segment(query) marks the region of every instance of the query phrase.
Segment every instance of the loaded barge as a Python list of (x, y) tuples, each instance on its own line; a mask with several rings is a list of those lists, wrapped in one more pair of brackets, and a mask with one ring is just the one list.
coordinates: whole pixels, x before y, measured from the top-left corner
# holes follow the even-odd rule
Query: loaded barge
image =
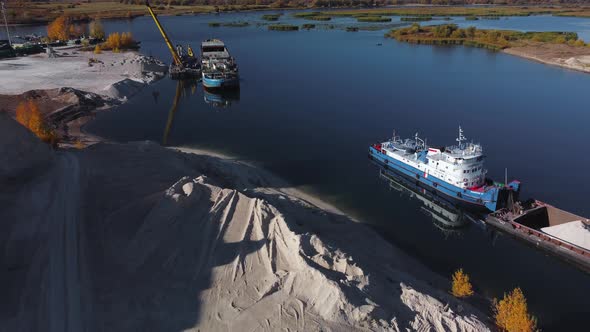
[(510, 208), (503, 208), (489, 214), (482, 219), (485, 223), (494, 227), (568, 262), (585, 271), (590, 273), (590, 220), (537, 200), (529, 200), (525, 202), (517, 202)]
[(488, 225), (526, 242), (531, 245), (566, 261), (590, 274), (590, 220), (560, 209), (537, 200), (517, 201), (521, 186), (518, 180), (502, 183), (485, 178), (487, 171), (483, 167), (483, 147), (479, 144), (467, 143), (460, 127), (456, 146), (440, 147), (430, 147), (416, 134), (414, 138), (402, 140), (395, 135), (388, 141), (371, 145), (369, 149), (369, 158), (380, 167), (380, 175), (400, 183), (398, 176), (405, 179), (402, 183), (408, 183), (424, 195), (428, 191), (431, 197), (441, 196), (435, 202), (445, 202), (446, 211), (465, 210), (464, 217), (483, 225)]

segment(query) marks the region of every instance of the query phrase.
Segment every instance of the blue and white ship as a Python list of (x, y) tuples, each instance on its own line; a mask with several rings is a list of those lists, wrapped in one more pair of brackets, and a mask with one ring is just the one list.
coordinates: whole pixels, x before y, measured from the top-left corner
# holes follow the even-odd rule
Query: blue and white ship
[(382, 143), (374, 144), (369, 147), (369, 157), (376, 161), (387, 169), (396, 171), (415, 180), (417, 184), (425, 185), (437, 193), (444, 194), (464, 205), (495, 211), (507, 204), (507, 200), (516, 199), (520, 188), (520, 182), (516, 180), (506, 183), (497, 183), (485, 178), (487, 171), (483, 166), (484, 160), (483, 149), (481, 145), (472, 142), (468, 144), (461, 128), (459, 128), (459, 136), (456, 140), (458, 145), (443, 147), (430, 147), (416, 134), (414, 138), (402, 140), (394, 134), (391, 140)]
[(202, 82), (204, 87), (210, 89), (235, 88), (239, 86), (239, 76), (238, 67), (234, 58), (230, 56), (228, 49), (222, 41), (217, 39), (210, 39), (201, 43), (201, 58)]

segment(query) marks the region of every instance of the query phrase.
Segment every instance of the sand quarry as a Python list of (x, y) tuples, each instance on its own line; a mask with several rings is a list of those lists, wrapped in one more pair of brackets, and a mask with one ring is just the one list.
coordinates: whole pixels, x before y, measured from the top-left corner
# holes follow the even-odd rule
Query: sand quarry
[(164, 148), (152, 142), (120, 144), (100, 143), (82, 150), (52, 150), (5, 114), (0, 114), (0, 218), (3, 273), (0, 277), (0, 287), (3, 299), (0, 309), (0, 330), (7, 331), (139, 331), (407, 331), (484, 331), (489, 329), (487, 316), (448, 294), (449, 281), (436, 275), (381, 238), (375, 231), (347, 217), (334, 208), (301, 194), (270, 174), (240, 161), (205, 154)]
[(159, 78), (167, 71), (167, 67), (162, 63), (154, 59), (140, 55), (135, 52), (114, 53), (106, 51), (100, 54), (73, 49), (61, 49), (56, 51), (57, 57), (51, 58), (46, 54), (41, 54), (11, 59), (0, 60), (0, 94), (13, 95), (20, 94), (30, 90), (49, 89), (55, 89), (67, 87), (116, 98), (124, 98), (134, 94), (143, 84), (150, 83)]

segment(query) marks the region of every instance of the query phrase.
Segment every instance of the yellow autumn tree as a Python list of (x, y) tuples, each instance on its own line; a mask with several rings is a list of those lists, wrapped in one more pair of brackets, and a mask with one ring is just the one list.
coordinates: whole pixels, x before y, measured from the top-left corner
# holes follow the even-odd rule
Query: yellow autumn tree
[(469, 276), (463, 272), (462, 267), (454, 272), (452, 279), (452, 294), (456, 297), (465, 297), (473, 295), (472, 285), (469, 280)]
[(50, 128), (41, 115), (38, 105), (34, 100), (30, 100), (27, 102), (22, 102), (17, 106), (16, 113), (16, 120), (32, 132), (43, 141), (53, 144), (57, 143), (58, 138), (54, 131)]
[(111, 49), (116, 49), (120, 48), (121, 44), (121, 34), (117, 32), (113, 33), (111, 33), (107, 38), (106, 42), (106, 46)]
[(29, 100), (28, 105), (28, 110), (30, 115), (29, 120), (28, 128), (39, 137), (43, 133), (44, 129), (43, 119), (39, 110), (37, 103), (32, 100)]
[(536, 319), (529, 314), (526, 299), (521, 289), (516, 287), (511, 293), (505, 294), (502, 300), (498, 301), (494, 298), (493, 307), (494, 317), (497, 325), (502, 331), (513, 332), (532, 332), (536, 330)]
[(130, 31), (126, 33), (122, 33), (121, 36), (120, 44), (121, 48), (127, 48), (131, 47), (134, 43), (133, 37)]
[(70, 29), (70, 21), (68, 17), (64, 15), (58, 17), (48, 25), (48, 37), (52, 40), (59, 40), (63, 41), (68, 40)]
[(102, 51), (101, 47), (97, 44), (95, 47), (94, 52), (94, 54), (101, 54), (102, 52)]
[(126, 49), (133, 47), (135, 43), (131, 32), (124, 32), (122, 33), (117, 32), (109, 34), (105, 43), (107, 48), (109, 48), (113, 50)]
[(17, 107), (16, 112), (16, 120), (22, 125), (28, 128), (29, 124), (30, 114), (28, 110), (27, 104), (23, 102), (20, 102)]

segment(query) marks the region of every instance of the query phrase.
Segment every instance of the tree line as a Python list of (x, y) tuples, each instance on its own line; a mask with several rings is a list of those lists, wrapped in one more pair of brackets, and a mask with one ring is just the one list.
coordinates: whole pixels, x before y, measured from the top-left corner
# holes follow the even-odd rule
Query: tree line
[[(554, 5), (573, 4), (590, 4), (590, 0), (154, 0), (150, 2), (157, 6), (177, 6), (200, 5), (274, 5), (274, 7), (355, 7), (359, 6), (364, 7), (368, 7), (390, 5), (413, 4), (417, 3), (428, 5), (470, 5), (479, 4), (502, 5), (546, 5), (550, 4)], [(120, 3), (128, 4), (143, 5), (146, 0), (119, 0)]]

